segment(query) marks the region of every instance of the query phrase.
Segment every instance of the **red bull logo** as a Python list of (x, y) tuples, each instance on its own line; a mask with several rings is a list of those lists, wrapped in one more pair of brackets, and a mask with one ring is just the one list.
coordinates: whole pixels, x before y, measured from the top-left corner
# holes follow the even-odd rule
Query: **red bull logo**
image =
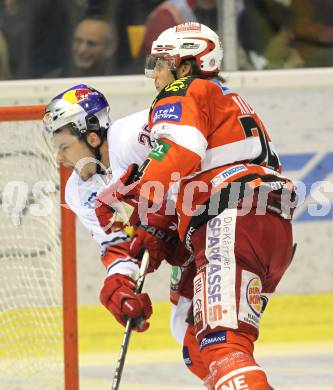
[(74, 89), (67, 91), (61, 98), (73, 104), (78, 103), (86, 99), (90, 95), (94, 95), (98, 93), (86, 88), (82, 89), (78, 89), (74, 90)]
[(86, 99), (87, 98), (89, 94), (93, 94), (93, 92), (89, 89), (77, 89), (79, 90), (75, 90), (75, 96), (77, 100), (77, 102), (79, 102)]

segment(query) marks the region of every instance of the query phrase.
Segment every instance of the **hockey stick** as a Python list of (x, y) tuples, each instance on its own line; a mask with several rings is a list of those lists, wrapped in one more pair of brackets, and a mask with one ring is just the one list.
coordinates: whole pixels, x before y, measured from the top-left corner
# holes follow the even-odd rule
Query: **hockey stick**
[[(128, 318), (125, 329), (122, 342), (120, 351), (114, 375), (112, 385), (112, 390), (119, 390), (120, 382), (124, 365), (128, 347), (132, 330), (133, 322), (136, 320), (133, 318)], [(149, 255), (147, 250), (145, 250), (142, 260), (140, 269), (139, 273), (139, 277), (136, 283), (135, 293), (141, 293), (143, 286), (147, 269), (149, 264)]]

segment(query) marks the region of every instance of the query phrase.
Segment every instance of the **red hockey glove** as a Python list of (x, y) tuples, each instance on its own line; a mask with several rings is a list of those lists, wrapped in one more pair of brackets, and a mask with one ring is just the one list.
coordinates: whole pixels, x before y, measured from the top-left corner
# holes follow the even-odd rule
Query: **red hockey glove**
[(134, 206), (137, 204), (132, 202), (134, 191), (136, 186), (135, 177), (139, 168), (136, 164), (132, 164), (128, 168), (125, 174), (117, 181), (109, 186), (99, 194), (96, 201), (95, 212), (100, 225), (103, 229), (105, 233), (109, 234), (113, 231), (121, 229), (125, 225), (132, 225), (137, 222), (138, 218)]
[[(155, 271), (159, 267), (161, 262), (166, 258), (166, 246), (164, 242), (159, 238), (148, 232), (155, 227), (146, 226), (143, 226), (135, 228), (135, 234), (130, 246), (130, 256), (137, 258), (141, 258), (144, 249), (147, 249), (149, 253), (149, 265), (147, 271), (149, 273)], [(142, 229), (144, 228), (149, 229), (148, 231)]]
[(142, 318), (144, 319), (144, 323), (139, 325), (134, 324), (133, 329), (139, 332), (142, 332), (148, 329), (150, 324), (146, 320), (152, 315), (152, 304), (148, 294), (144, 293), (136, 294), (134, 291), (135, 287), (135, 283), (129, 276), (120, 274), (115, 274), (106, 278), (100, 293), (100, 301), (114, 316), (118, 322), (125, 326), (128, 317), (137, 319)]
[(162, 261), (170, 259), (174, 254), (179, 242), (179, 239), (177, 229), (177, 218), (174, 216), (167, 216), (156, 213), (147, 215), (149, 225), (141, 225), (135, 228), (135, 234), (130, 246), (130, 255), (134, 257), (140, 257), (144, 249), (148, 249), (150, 261), (149, 263), (148, 272), (152, 272), (157, 269)]

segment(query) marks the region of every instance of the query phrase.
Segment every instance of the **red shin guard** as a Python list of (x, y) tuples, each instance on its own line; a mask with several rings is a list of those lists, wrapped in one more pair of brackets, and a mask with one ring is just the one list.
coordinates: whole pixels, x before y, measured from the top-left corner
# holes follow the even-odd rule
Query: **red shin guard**
[(201, 353), (204, 364), (209, 364), (211, 374), (206, 383), (208, 389), (213, 390), (269, 390), (270, 388), (264, 371), (255, 361), (252, 354), (253, 350), (253, 342), (250, 335), (243, 334), (231, 331), (227, 331), (227, 343), (223, 344), (221, 343), (209, 345), (202, 349)]

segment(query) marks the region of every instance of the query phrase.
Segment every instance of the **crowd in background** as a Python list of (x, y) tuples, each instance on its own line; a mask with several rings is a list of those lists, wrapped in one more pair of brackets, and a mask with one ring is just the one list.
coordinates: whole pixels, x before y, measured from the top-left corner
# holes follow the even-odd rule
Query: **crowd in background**
[[(0, 79), (48, 78), (61, 77), (136, 74), (142, 74), (145, 55), (149, 52), (153, 40), (166, 28), (187, 21), (197, 21), (205, 24), (217, 31), (218, 27), (217, 10), (217, 0), (19, 0), (0, 0)], [(305, 67), (322, 67), (333, 66), (333, 0), (236, 0), (238, 23), (238, 64), (240, 70), (275, 69)]]

